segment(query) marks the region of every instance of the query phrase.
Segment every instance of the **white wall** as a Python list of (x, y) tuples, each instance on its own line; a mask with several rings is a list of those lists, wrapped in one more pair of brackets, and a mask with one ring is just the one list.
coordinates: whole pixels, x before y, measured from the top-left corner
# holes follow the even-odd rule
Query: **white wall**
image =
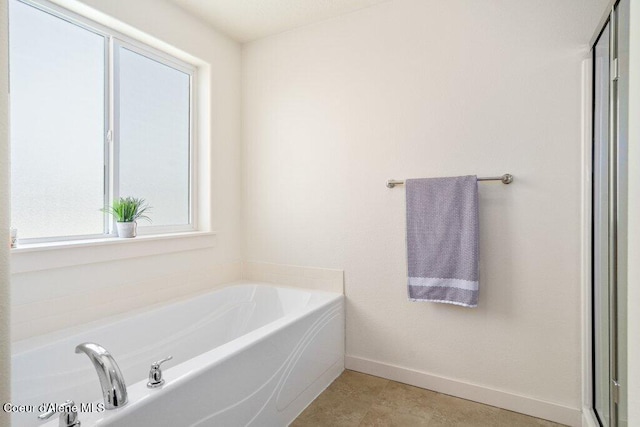
[[(587, 44), (607, 0), (551, 2), (541, 0), (521, 2), (457, 0), (452, 1), (398, 0), (244, 45), (243, 56), (244, 213), (246, 224), (246, 259), (252, 261), (345, 269), (347, 304), (347, 355), (355, 360), (365, 359), (567, 407), (575, 420), (580, 407), (580, 233), (581, 61), (588, 51)], [(508, 172), (516, 176), (513, 185), (480, 183), (481, 225), (481, 278), (480, 307), (475, 309), (407, 301), (406, 276), (403, 186), (389, 191), (384, 184), (387, 179), (465, 175), (493, 176)]]
[[(9, 225), (9, 152), (8, 129), (8, 68), (7, 55), (8, 51), (7, 14), (7, 0), (0, 0), (0, 237), (0, 380), (0, 402), (9, 402), (10, 390), (10, 348), (9, 325), (10, 321), (9, 274), (9, 249), (6, 241)], [(9, 425), (9, 417), (4, 411), (0, 411), (0, 425)]]
[[(210, 140), (210, 151), (201, 151), (201, 155), (209, 157), (211, 162), (211, 183), (204, 183), (200, 188), (211, 193), (211, 217), (203, 221), (213, 230), (218, 232), (210, 246), (187, 251), (36, 271), (17, 272), (11, 276), (13, 313), (12, 326), (15, 340), (138, 307), (180, 297), (240, 277), (241, 245), (241, 227), (239, 215), (241, 198), (240, 181), (240, 98), (241, 50), (239, 44), (221, 35), (171, 3), (160, 0), (113, 1), (87, 0), (81, 3), (70, 0), (55, 0), (76, 10), (95, 8), (99, 13), (88, 13), (95, 18), (105, 13), (119, 22), (108, 22), (122, 32), (133, 32), (136, 37), (153, 38), (200, 60), (202, 75), (210, 76), (199, 86), (210, 93), (210, 104), (205, 96), (199, 98), (200, 107), (208, 111), (210, 119), (200, 133)], [(14, 266), (18, 258), (29, 257), (28, 253), (14, 256)], [(164, 245), (172, 245), (172, 241), (165, 241)], [(75, 306), (78, 310), (68, 311)]]
[(628, 426), (640, 425), (640, 339), (640, 308), (638, 304), (640, 300), (640, 155), (640, 123), (637, 119), (640, 114), (640, 24), (640, 0), (630, 0), (630, 20), (632, 24), (630, 28), (630, 76), (629, 117), (634, 119), (629, 120), (629, 143), (628, 234), (628, 282), (627, 328), (628, 346), (627, 350), (628, 376)]

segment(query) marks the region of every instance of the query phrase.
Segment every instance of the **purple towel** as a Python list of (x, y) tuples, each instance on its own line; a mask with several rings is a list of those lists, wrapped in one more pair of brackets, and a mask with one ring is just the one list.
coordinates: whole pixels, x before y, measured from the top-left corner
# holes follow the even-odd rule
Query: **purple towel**
[(477, 176), (463, 176), (462, 177), (415, 179), (406, 180), (407, 251), (408, 259), (408, 294), (411, 301), (428, 301), (454, 304), (467, 307), (476, 307), (478, 299), (478, 262), (479, 230)]

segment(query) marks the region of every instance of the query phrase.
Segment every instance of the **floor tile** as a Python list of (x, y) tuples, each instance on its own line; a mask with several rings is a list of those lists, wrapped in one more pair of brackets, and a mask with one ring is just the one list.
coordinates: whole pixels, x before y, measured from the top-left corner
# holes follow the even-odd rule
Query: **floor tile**
[(435, 410), (435, 404), (438, 394), (432, 391), (427, 390), (391, 381), (390, 381), (379, 396), (375, 403), (392, 409), (397, 412), (404, 413), (424, 418), (431, 418)]
[(291, 425), (293, 427), (309, 427), (313, 426), (324, 427), (355, 427), (359, 425), (370, 407), (370, 402), (354, 399), (345, 398), (341, 393), (327, 389), (313, 402), (303, 412)]
[(564, 425), (550, 421), (541, 419), (510, 411), (498, 408), (491, 408), (498, 413), (495, 418), (497, 422), (495, 426), (502, 427), (561, 427)]
[(353, 399), (366, 402), (371, 403), (378, 397), (385, 387), (390, 382), (389, 380), (353, 371), (346, 370), (329, 386), (328, 391), (337, 393), (347, 399)]
[(562, 427), (559, 424), (467, 400), (348, 370), (342, 373), (315, 401), (311, 403), (291, 425), (293, 427), (428, 427)]
[(471, 401), (442, 394), (438, 394), (435, 400), (435, 412), (431, 422), (430, 427), (527, 427), (543, 427), (560, 426), (560, 425), (536, 418), (490, 406)]
[(389, 380), (352, 371), (344, 371), (315, 401), (310, 404), (296, 420), (292, 423), (292, 427), (321, 426), (332, 426), (341, 427), (358, 426), (373, 402), (384, 388)]
[(430, 416), (428, 418), (424, 418), (394, 409), (389, 407), (376, 404), (373, 404), (365, 416), (360, 425), (360, 427), (414, 427), (429, 426)]
[(495, 426), (495, 412), (493, 408), (482, 404), (442, 394), (438, 394), (434, 399), (434, 413), (431, 426), (479, 426)]

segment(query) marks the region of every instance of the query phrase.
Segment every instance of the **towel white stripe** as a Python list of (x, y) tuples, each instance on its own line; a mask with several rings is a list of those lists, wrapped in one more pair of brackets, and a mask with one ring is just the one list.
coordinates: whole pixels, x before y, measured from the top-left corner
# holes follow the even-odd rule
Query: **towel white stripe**
[(430, 302), (443, 303), (452, 304), (454, 305), (466, 307), (473, 308), (477, 307), (477, 304), (470, 304), (459, 302), (447, 300), (433, 299), (421, 299), (409, 298), (410, 301), (415, 302)]
[(452, 287), (467, 290), (474, 291), (478, 291), (478, 282), (459, 279), (434, 278), (416, 277), (409, 277), (409, 285), (413, 286), (432, 287)]

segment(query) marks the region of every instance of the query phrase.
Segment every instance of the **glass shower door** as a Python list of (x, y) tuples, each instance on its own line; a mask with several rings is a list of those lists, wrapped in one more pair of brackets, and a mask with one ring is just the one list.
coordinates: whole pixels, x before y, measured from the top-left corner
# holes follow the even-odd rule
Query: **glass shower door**
[(627, 335), (626, 331), (627, 269), (627, 151), (628, 116), (629, 0), (620, 0), (610, 15), (609, 20), (593, 48), (593, 210), (592, 294), (593, 342), (593, 407), (601, 425), (608, 427), (626, 426), (627, 412), (627, 366), (626, 353)]
[(594, 400), (594, 408), (602, 425), (610, 427), (610, 418), (609, 405), (610, 397), (609, 378), (610, 344), (609, 327), (609, 254), (608, 250), (609, 232), (609, 183), (608, 179), (609, 171), (608, 141), (609, 137), (609, 102), (610, 26), (607, 24), (594, 48), (594, 69), (593, 154), (593, 303)]

